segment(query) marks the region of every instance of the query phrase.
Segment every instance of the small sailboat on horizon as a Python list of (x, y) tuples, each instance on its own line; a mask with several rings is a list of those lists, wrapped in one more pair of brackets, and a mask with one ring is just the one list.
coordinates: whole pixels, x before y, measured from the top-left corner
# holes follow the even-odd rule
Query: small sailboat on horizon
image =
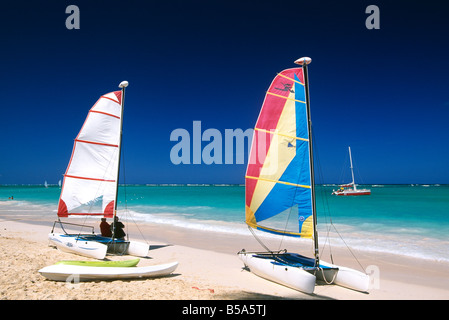
[[(237, 254), (250, 271), (261, 277), (305, 293), (313, 294), (317, 280), (322, 280), (329, 284), (334, 284), (364, 292), (368, 290), (369, 276), (359, 271), (325, 262), (320, 259), (318, 241), (313, 160), (312, 137), (308, 85), (307, 65), (312, 61), (306, 56), (294, 62), (302, 67), (283, 70), (275, 77), (268, 90), (255, 126), (250, 155), (245, 178), (246, 222), (251, 232), (255, 235), (253, 229), (281, 236), (313, 239), (314, 257), (308, 257), (282, 250), (272, 251), (264, 245), (266, 252), (249, 252), (244, 249)], [(292, 216), (295, 224), (294, 229), (287, 229), (285, 221), (280, 223), (276, 219), (283, 216), (288, 220)], [(290, 90), (282, 90), (287, 85)]]
[[(126, 240), (121, 237), (116, 237), (118, 229), (114, 227), (118, 225), (117, 208), (118, 184), (119, 175), (125, 89), (128, 85), (128, 81), (122, 81), (119, 86), (121, 90), (102, 95), (90, 110), (86, 119), (80, 131), (75, 140), (71, 157), (66, 171), (64, 175), (57, 213), (58, 218), (48, 236), (50, 243), (63, 251), (98, 259), (104, 259), (107, 252), (133, 255), (141, 257), (147, 256), (149, 248), (148, 243)], [(90, 227), (92, 232), (88, 234), (74, 233), (67, 233), (65, 226), (75, 226), (81, 230), (86, 226), (77, 224), (64, 222), (60, 219), (71, 216), (96, 216), (113, 219), (112, 237), (94, 234), (94, 228)], [(54, 233), (55, 225), (60, 225), (64, 233)]]
[(362, 189), (357, 189), (355, 182), (353, 168), (351, 149), (349, 145), (348, 149), (349, 149), (350, 166), (352, 178), (352, 182), (351, 183), (339, 185), (340, 188), (337, 190), (333, 190), (332, 195), (343, 196), (351, 196), (370, 195), (372, 190), (364, 188)]

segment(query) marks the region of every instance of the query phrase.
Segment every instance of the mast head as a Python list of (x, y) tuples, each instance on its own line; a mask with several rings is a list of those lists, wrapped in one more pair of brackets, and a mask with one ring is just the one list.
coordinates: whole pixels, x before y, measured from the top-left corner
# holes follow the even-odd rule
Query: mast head
[(119, 85), (120, 88), (126, 88), (128, 85), (129, 84), (128, 81), (122, 81)]
[(303, 57), (298, 59), (293, 63), (303, 66), (303, 65), (307, 65), (311, 63), (312, 59), (308, 57)]

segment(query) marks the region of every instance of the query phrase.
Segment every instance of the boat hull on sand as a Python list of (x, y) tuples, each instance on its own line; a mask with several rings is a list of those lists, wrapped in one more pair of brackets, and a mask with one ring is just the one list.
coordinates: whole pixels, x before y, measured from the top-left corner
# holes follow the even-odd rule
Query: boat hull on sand
[(367, 292), (369, 285), (369, 276), (358, 271), (349, 268), (337, 266), (326, 262), (320, 262), (320, 268), (314, 267), (314, 260), (294, 253), (268, 254), (252, 253), (241, 251), (238, 255), (245, 265), (249, 268), (251, 272), (263, 278), (305, 293), (312, 294), (315, 288), (317, 279), (327, 284), (334, 284), (362, 292)]
[(124, 254), (141, 257), (145, 257), (148, 255), (149, 245), (145, 243), (133, 241), (127, 241), (116, 239), (112, 240), (109, 238), (96, 235), (74, 235), (55, 233), (50, 233), (48, 236), (50, 243), (62, 251), (72, 253), (83, 256), (98, 259), (104, 259), (107, 253), (120, 254)]
[(321, 260), (320, 265), (330, 267), (338, 268), (338, 272), (333, 282), (336, 286), (337, 285), (354, 290), (362, 292), (368, 292), (370, 284), (370, 279), (369, 275), (353, 269), (345, 267), (335, 265), (322, 261)]
[(100, 259), (100, 260), (105, 258), (108, 247), (104, 244), (98, 242), (82, 240), (77, 237), (56, 233), (49, 233), (48, 237), (50, 244), (55, 246), (62, 251), (79, 255), (91, 258)]
[(250, 270), (253, 273), (260, 277), (271, 281), (291, 288), (302, 292), (311, 294), (314, 290), (316, 281), (316, 276), (308, 272), (302, 268), (294, 267), (289, 267), (275, 263), (275, 261), (271, 259), (261, 258), (257, 254), (245, 253), (239, 253), (239, 257)]
[(108, 280), (138, 279), (143, 278), (150, 278), (167, 276), (175, 271), (178, 265), (178, 262), (150, 266), (140, 267), (100, 267), (57, 264), (45, 267), (39, 270), (39, 273), (47, 279), (55, 281), (85, 281)]

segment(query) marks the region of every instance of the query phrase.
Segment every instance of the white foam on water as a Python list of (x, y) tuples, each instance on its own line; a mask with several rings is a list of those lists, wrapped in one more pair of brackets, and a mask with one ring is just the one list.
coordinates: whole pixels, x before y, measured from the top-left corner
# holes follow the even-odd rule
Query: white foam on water
[[(436, 237), (431, 234), (426, 234), (426, 229), (385, 226), (381, 224), (365, 223), (359, 225), (333, 224), (338, 233), (331, 228), (329, 236), (325, 225), (321, 224), (318, 226), (320, 247), (330, 242), (332, 247), (344, 247), (348, 246), (352, 249), (370, 252), (393, 254), (440, 262), (449, 262), (449, 238)], [(194, 219), (194, 214), (188, 210), (182, 213), (164, 212), (162, 206), (159, 213), (143, 213), (131, 210), (119, 210), (118, 214), (124, 221), (150, 223), (173, 226), (187, 229), (227, 234), (232, 234), (248, 236), (250, 233), (244, 221), (234, 222), (215, 220), (206, 220)], [(0, 215), (36, 216), (36, 215), (56, 218), (57, 206), (51, 206), (24, 201), (14, 201), (1, 201)], [(76, 220), (99, 220), (98, 216), (70, 217)], [(278, 238), (278, 236), (267, 233), (257, 233), (263, 238)], [(306, 239), (288, 238), (287, 242), (300, 241), (311, 241)], [(168, 205), (166, 209), (171, 209)], [(339, 234), (343, 237), (342, 241)]]
[[(333, 225), (337, 228), (338, 232), (333, 231), (328, 234), (326, 227), (318, 226), (320, 247), (325, 243), (330, 244), (334, 247), (344, 247), (348, 246), (352, 249), (369, 252), (397, 254), (422, 259), (445, 262), (449, 262), (449, 257), (447, 251), (449, 245), (449, 241), (441, 241), (443, 240), (421, 235), (423, 231), (419, 231), (403, 228), (394, 233), (384, 234), (380, 232), (367, 231), (354, 226), (342, 225)], [(243, 235), (247, 236), (251, 234), (248, 230), (248, 228), (243, 220), (241, 223), (212, 220), (205, 220), (193, 219), (186, 215), (181, 215), (169, 212), (152, 214), (129, 211), (129, 214), (134, 221), (139, 221), (172, 226), (194, 230), (213, 232), (227, 234)], [(270, 238), (275, 239), (280, 237), (273, 234), (259, 232), (258, 235), (263, 238)], [(291, 242), (297, 241), (306, 242), (311, 240), (286, 237), (286, 241)], [(340, 238), (339, 234), (343, 236), (343, 240)]]

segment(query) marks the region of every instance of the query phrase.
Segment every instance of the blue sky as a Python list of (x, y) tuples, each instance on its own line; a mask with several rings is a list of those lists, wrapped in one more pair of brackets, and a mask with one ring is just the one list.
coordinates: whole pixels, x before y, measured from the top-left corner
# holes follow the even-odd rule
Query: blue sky
[[(112, 1), (41, 1), (4, 3), (0, 15), (0, 61), (2, 80), (0, 88), (1, 128), (0, 184), (57, 182), (66, 170), (75, 138), (89, 110), (101, 94), (117, 90), (121, 80), (128, 80), (124, 121), (124, 159), (127, 183), (244, 183), (245, 164), (206, 164), (174, 165), (170, 160), (170, 151), (177, 142), (170, 141), (170, 133), (180, 127), (192, 133), (192, 121), (201, 121), (202, 129), (215, 128), (223, 134), (225, 129), (248, 129), (254, 126), (266, 91), (276, 73), (295, 66), (292, 62), (301, 56), (310, 56), (313, 61), (309, 69), (311, 104), (315, 146), (325, 184), (349, 179), (347, 147), (351, 145), (356, 169), (356, 180), (361, 183), (449, 183), (449, 58), (449, 18), (449, 5), (443, 1), (427, 0), (424, 7), (420, 1), (214, 1)], [(380, 30), (369, 30), (365, 27), (366, 7), (374, 3), (380, 8)], [(76, 4), (80, 11), (80, 30), (68, 30), (65, 25), (67, 5)]]

